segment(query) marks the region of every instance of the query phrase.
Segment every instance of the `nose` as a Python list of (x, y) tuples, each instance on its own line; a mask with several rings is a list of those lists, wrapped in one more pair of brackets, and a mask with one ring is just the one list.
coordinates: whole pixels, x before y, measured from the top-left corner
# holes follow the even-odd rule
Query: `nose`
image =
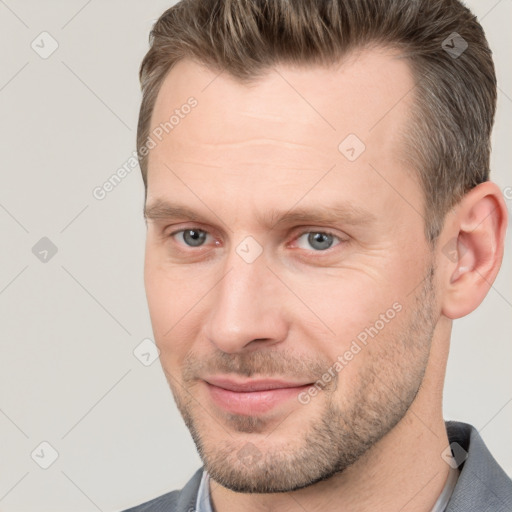
[(233, 250), (226, 262), (224, 275), (210, 296), (211, 305), (209, 318), (205, 326), (205, 335), (216, 348), (227, 353), (236, 353), (258, 349), (282, 342), (287, 336), (288, 324), (286, 302), (282, 284), (268, 268), (265, 258), (261, 255), (256, 261), (248, 263)]

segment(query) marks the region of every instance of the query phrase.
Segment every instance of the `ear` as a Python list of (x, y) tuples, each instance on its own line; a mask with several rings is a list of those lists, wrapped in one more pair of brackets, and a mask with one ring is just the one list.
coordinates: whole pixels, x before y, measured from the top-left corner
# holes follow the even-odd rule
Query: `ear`
[(496, 277), (502, 262), (507, 222), (507, 211), (502, 192), (497, 185), (491, 182), (485, 182), (471, 189), (447, 217), (439, 241), (437, 255), (443, 281), (442, 314), (451, 319), (460, 318), (472, 312), (484, 299)]

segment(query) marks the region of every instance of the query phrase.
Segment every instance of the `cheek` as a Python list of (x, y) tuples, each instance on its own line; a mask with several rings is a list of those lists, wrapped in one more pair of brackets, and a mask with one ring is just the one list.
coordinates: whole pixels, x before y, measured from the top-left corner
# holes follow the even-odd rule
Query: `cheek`
[[(377, 273), (358, 268), (346, 269), (337, 275), (316, 276), (309, 284), (296, 282), (294, 288), (298, 294), (317, 316), (308, 313), (305, 317), (302, 310), (295, 310), (293, 322), (301, 326), (309, 350), (314, 350), (322, 353), (323, 357), (333, 365), (338, 362), (331, 371), (341, 373), (340, 377), (350, 382), (357, 380), (356, 375), (369, 363), (385, 357), (391, 353), (403, 327), (406, 314), (406, 306), (410, 303), (413, 277), (405, 272), (399, 272), (399, 264), (393, 267)], [(306, 317), (311, 318), (312, 322), (306, 323)], [(409, 269), (409, 273), (419, 271)]]
[(161, 346), (162, 340), (169, 329), (171, 329), (175, 322), (175, 307), (176, 299), (174, 286), (171, 286), (167, 278), (167, 274), (161, 269), (157, 258), (154, 253), (146, 249), (144, 272), (144, 282), (147, 301), (155, 340), (161, 351)]
[(191, 269), (189, 273), (182, 268), (173, 268), (162, 265), (160, 261), (152, 255), (147, 255), (145, 264), (144, 278), (147, 301), (156, 344), (160, 351), (160, 357), (165, 368), (176, 368), (184, 358), (197, 337), (201, 324), (201, 299), (205, 294), (205, 282)]
[[(344, 340), (355, 335), (361, 330), (373, 323), (399, 300), (401, 294), (398, 286), (392, 287), (386, 278), (367, 274), (363, 271), (344, 271), (337, 276), (329, 275), (315, 278), (313, 286), (302, 287), (297, 284), (294, 288), (305, 304), (333, 331), (332, 335), (335, 339)], [(296, 320), (302, 317), (297, 309), (296, 314)]]
[(181, 309), (189, 302), (194, 289), (194, 273), (169, 264), (165, 258), (165, 252), (156, 244), (152, 245), (148, 243), (146, 249), (144, 269), (144, 281), (148, 305), (153, 324), (160, 329), (164, 327), (168, 330), (179, 318)]
[(174, 309), (172, 306), (173, 296), (172, 288), (168, 284), (165, 273), (161, 272), (154, 260), (154, 257), (146, 253), (144, 272), (144, 282), (149, 311), (155, 335), (158, 336), (162, 330), (166, 327), (164, 324), (168, 324), (166, 329), (170, 329), (172, 318), (171, 316)]

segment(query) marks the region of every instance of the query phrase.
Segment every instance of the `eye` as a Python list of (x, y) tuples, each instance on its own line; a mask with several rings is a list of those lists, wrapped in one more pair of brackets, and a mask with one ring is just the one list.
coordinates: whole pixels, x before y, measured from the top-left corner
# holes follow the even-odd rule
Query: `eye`
[[(340, 237), (329, 232), (323, 231), (310, 231), (302, 232), (297, 238), (295, 243), (298, 248), (308, 250), (312, 250), (316, 252), (325, 252), (332, 247), (337, 245), (343, 241)], [(190, 228), (178, 230), (169, 234), (169, 237), (174, 238), (180, 245), (184, 245), (193, 248), (197, 248), (206, 244), (208, 236), (212, 236), (206, 231), (195, 227)]]
[(185, 229), (174, 232), (170, 234), (170, 237), (178, 237), (183, 242), (187, 245), (191, 247), (198, 247), (204, 244), (204, 240), (205, 241), (208, 234), (206, 231), (195, 228), (190, 229)]
[[(297, 239), (297, 245), (302, 249), (310, 250), (311, 246), (314, 251), (325, 251), (332, 247), (334, 240), (336, 239), (341, 242), (340, 238), (335, 235), (331, 233), (319, 231), (309, 231), (301, 234)], [(310, 245), (310, 247), (305, 247), (304, 244), (299, 244), (300, 240), (305, 238), (306, 243)]]

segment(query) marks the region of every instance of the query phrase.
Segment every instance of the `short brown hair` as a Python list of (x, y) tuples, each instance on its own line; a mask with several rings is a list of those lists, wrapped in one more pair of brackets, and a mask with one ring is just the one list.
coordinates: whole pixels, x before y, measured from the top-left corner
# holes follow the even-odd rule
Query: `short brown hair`
[(491, 53), (482, 28), (472, 13), (459, 0), (182, 0), (164, 12), (153, 27), (150, 36), (150, 48), (140, 66), (140, 79), (143, 94), (138, 123), (137, 148), (144, 183), (147, 193), (147, 149), (142, 156), (140, 151), (148, 139), (152, 112), (161, 85), (171, 68), (181, 59), (190, 58), (216, 71), (226, 71), (243, 83), (256, 80), (277, 63), (304, 64), (333, 64), (349, 51), (375, 45), (396, 48), (409, 60), (416, 84), (411, 122), (402, 142), (405, 146), (404, 158), (419, 174), (425, 194), (425, 228), (428, 241), (435, 241), (443, 225), (445, 214), (471, 188), (489, 179), (490, 139), (495, 114), (497, 91), (495, 71)]

